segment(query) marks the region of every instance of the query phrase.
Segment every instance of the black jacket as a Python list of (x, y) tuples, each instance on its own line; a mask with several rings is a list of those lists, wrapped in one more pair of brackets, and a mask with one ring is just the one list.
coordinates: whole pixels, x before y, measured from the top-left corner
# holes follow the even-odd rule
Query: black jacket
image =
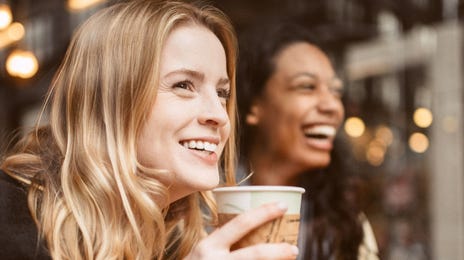
[(47, 250), (38, 240), (37, 228), (32, 218), (27, 205), (27, 197), (26, 188), (19, 182), (0, 170), (0, 259), (5, 260), (26, 260), (33, 259), (38, 260), (47, 259), (51, 259), (47, 252)]

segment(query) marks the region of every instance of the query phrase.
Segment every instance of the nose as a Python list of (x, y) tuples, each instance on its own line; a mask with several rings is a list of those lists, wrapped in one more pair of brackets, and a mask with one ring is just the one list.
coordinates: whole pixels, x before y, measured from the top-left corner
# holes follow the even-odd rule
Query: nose
[(219, 98), (217, 94), (215, 90), (213, 94), (205, 95), (202, 102), (201, 106), (202, 106), (201, 112), (198, 119), (201, 124), (214, 126), (215, 127), (220, 127), (226, 125), (229, 121), (229, 117), (227, 112), (226, 107), (221, 101), (220, 96)]

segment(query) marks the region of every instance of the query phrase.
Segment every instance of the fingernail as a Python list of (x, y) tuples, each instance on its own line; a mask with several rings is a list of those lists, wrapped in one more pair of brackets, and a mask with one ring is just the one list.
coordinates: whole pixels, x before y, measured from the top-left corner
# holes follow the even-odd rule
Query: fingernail
[(301, 252), (300, 251), (297, 246), (292, 246), (292, 253), (295, 255), (297, 255)]
[(286, 211), (288, 208), (287, 204), (283, 202), (279, 202), (277, 205), (277, 207), (283, 211)]
[(299, 254), (299, 250), (297, 246), (292, 246), (292, 252), (295, 256)]

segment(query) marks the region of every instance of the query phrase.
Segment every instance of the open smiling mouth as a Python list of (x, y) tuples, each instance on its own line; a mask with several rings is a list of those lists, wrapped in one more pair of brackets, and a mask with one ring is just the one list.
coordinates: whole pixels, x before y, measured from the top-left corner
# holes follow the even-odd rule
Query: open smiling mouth
[(208, 142), (206, 141), (194, 140), (191, 140), (187, 141), (181, 141), (180, 144), (186, 148), (198, 151), (202, 151), (208, 153), (213, 153), (215, 152), (217, 148), (217, 144)]
[(303, 129), (305, 137), (310, 138), (317, 139), (321, 140), (330, 139), (334, 137), (336, 133), (336, 128), (332, 126), (326, 125), (319, 125), (317, 126), (307, 127)]

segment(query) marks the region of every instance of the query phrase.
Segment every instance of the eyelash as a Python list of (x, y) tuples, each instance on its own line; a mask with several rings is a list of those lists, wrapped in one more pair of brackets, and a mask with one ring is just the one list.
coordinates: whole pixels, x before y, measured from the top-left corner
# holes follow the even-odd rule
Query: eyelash
[(226, 100), (229, 100), (231, 95), (230, 90), (226, 89), (218, 89), (217, 91), (218, 97), (223, 98)]
[[(330, 89), (330, 91), (336, 95), (340, 97), (341, 97), (344, 95), (344, 91), (345, 91), (343, 87), (338, 87), (332, 86), (328, 88)], [(303, 84), (298, 87), (298, 88), (304, 90), (313, 90), (317, 88), (318, 87), (314, 84)]]
[(316, 88), (316, 85), (314, 84), (304, 84), (299, 87), (302, 89), (310, 89), (312, 90)]
[[(173, 85), (173, 88), (179, 88), (187, 90), (192, 90), (194, 89), (194, 85), (192, 81), (188, 80), (184, 80), (176, 83)], [(229, 89), (225, 89), (218, 89), (217, 92), (218, 97), (225, 99), (226, 101), (230, 99), (231, 94)]]
[(192, 82), (189, 80), (186, 80), (178, 82), (173, 85), (174, 88), (179, 88), (188, 90), (192, 90), (193, 88), (193, 82)]

